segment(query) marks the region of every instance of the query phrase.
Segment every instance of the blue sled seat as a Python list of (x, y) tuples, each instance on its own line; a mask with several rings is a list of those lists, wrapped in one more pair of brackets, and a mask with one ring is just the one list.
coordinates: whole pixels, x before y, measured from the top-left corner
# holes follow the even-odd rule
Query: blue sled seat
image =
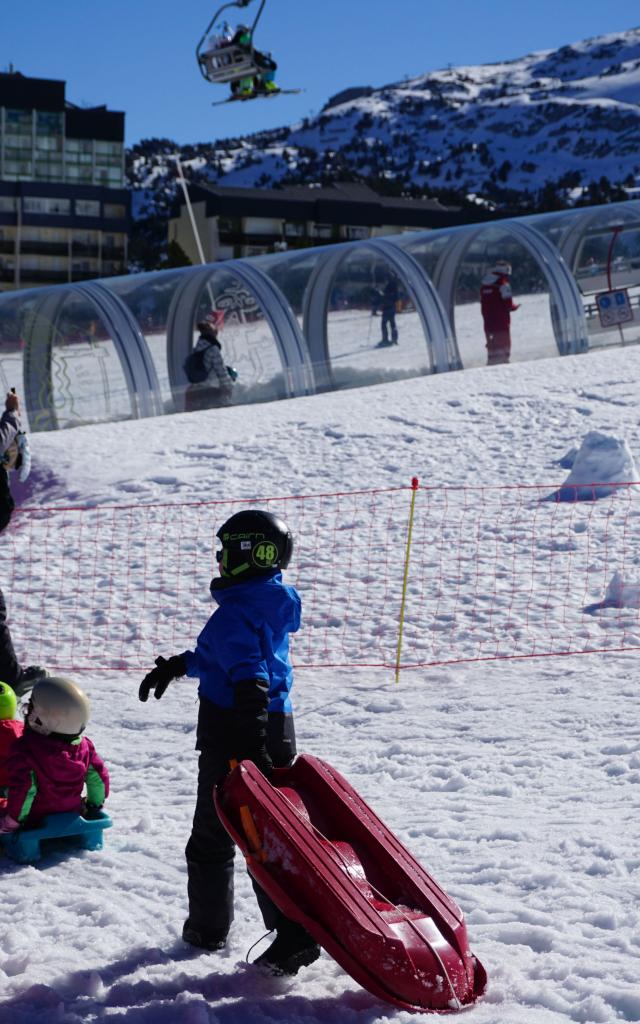
[(82, 849), (93, 850), (101, 849), (103, 845), (103, 830), (112, 826), (112, 821), (106, 812), (100, 810), (94, 818), (88, 819), (72, 812), (53, 814), (44, 818), (40, 825), (34, 828), (21, 829), (11, 834), (2, 836), (2, 845), (6, 854), (12, 859), (21, 863), (30, 863), (39, 860), (41, 856), (40, 844), (44, 840), (73, 839)]

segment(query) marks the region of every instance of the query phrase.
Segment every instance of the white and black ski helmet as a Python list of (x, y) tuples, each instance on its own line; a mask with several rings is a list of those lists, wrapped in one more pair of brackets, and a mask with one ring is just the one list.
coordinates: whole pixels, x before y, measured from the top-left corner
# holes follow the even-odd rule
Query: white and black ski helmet
[(286, 523), (276, 515), (264, 510), (250, 509), (233, 514), (221, 527), (216, 534), (221, 543), (221, 549), (216, 554), (223, 577), (243, 580), (286, 568), (289, 564), (293, 550), (293, 537)]
[(507, 260), (503, 259), (498, 259), (495, 263), (493, 267), (493, 272), (498, 274), (510, 276), (512, 272), (512, 266)]
[(27, 718), (29, 726), (33, 731), (46, 735), (54, 735), (73, 738), (81, 734), (85, 729), (90, 717), (90, 703), (88, 698), (79, 686), (69, 678), (52, 676), (38, 680), (34, 685), (28, 706)]

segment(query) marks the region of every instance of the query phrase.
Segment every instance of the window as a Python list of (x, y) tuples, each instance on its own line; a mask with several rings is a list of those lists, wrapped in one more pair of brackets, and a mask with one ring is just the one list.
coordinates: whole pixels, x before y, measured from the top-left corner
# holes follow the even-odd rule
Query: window
[(27, 196), (23, 198), (23, 208), (25, 213), (40, 214), (61, 215), (65, 216), (70, 214), (70, 200), (42, 197)]
[(98, 231), (74, 231), (72, 236), (74, 244), (78, 243), (87, 245), (91, 244), (96, 245), (98, 244)]
[(67, 138), (65, 143), (65, 147), (67, 154), (75, 153), (92, 154), (93, 150), (93, 144), (91, 140), (87, 140)]
[(345, 226), (345, 237), (349, 239), (365, 239), (370, 237), (370, 229), (363, 226)]
[(11, 132), (23, 135), (32, 133), (32, 116), (31, 111), (6, 109), (5, 114), (5, 123)]
[(75, 182), (92, 183), (92, 167), (78, 167), (66, 165), (65, 180), (71, 182)]
[(104, 215), (106, 218), (123, 219), (126, 215), (126, 209), (124, 205), (120, 204), (104, 204)]
[(32, 175), (32, 168), (30, 162), (19, 162), (5, 159), (4, 168), (5, 176), (11, 178), (24, 178), (29, 179)]
[(321, 238), (331, 238), (333, 233), (333, 229), (332, 225), (324, 224), (316, 224), (314, 228), (314, 232), (316, 237)]
[(38, 134), (51, 135), (61, 135), (63, 127), (63, 117), (62, 113), (37, 111), (36, 116), (36, 129)]
[(75, 210), (77, 216), (100, 217), (100, 202), (92, 200), (84, 200), (76, 199), (75, 204)]
[(95, 144), (96, 153), (102, 155), (118, 158), (119, 159), (122, 154), (122, 145), (118, 143), (109, 142), (97, 140)]
[(0, 212), (4, 213), (7, 212), (16, 212), (16, 198), (9, 196), (0, 196)]
[(287, 222), (285, 225), (285, 235), (292, 237), (301, 237), (305, 235), (306, 231), (306, 226), (305, 222)]
[(12, 148), (17, 149), (26, 149), (29, 153), (31, 150), (31, 138), (22, 134), (16, 134), (13, 132), (6, 132), (4, 136), (5, 144), (6, 149)]
[(36, 140), (36, 149), (39, 151), (53, 151), (57, 153), (61, 152), (62, 146), (62, 140), (61, 136), (38, 136)]

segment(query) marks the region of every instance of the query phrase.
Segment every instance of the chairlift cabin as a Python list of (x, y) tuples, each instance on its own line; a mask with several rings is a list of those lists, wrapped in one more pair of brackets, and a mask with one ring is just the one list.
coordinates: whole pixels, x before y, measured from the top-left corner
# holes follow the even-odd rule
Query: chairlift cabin
[(201, 73), (206, 80), (214, 84), (233, 83), (243, 78), (260, 74), (260, 66), (256, 63), (253, 38), (256, 26), (264, 8), (266, 0), (261, 0), (256, 16), (249, 30), (250, 44), (244, 46), (220, 37), (216, 40), (207, 42), (208, 35), (212, 28), (218, 21), (223, 11), (231, 7), (244, 8), (254, 0), (233, 0), (222, 5), (216, 12), (202, 36), (196, 49), (196, 56)]

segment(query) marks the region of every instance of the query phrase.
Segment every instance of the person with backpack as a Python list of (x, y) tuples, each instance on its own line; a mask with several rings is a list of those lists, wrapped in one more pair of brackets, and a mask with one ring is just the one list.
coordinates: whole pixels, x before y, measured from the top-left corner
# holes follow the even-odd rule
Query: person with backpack
[(213, 311), (196, 324), (200, 334), (194, 349), (187, 358), (184, 364), (185, 373), (189, 382), (185, 395), (185, 411), (193, 411), (231, 405), (233, 386), (237, 375), (236, 371), (224, 364), (218, 333), (224, 322), (224, 313), (220, 311)]

